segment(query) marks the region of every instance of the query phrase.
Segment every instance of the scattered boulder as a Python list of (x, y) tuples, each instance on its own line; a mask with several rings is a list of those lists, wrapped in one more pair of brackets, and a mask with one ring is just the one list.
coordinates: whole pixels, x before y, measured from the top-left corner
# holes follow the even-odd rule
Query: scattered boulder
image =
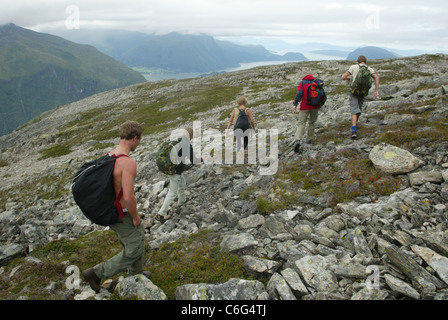
[(252, 256), (249, 255), (245, 255), (241, 257), (244, 263), (249, 270), (262, 274), (266, 274), (271, 275), (278, 270), (281, 265), (279, 262), (266, 259), (259, 258)]
[(435, 171), (431, 172), (424, 171), (420, 172), (416, 172), (412, 173), (409, 175), (410, 179), (410, 182), (412, 186), (418, 186), (422, 185), (426, 183), (431, 183), (440, 184), (445, 181), (444, 180), (443, 176), (441, 171)]
[(119, 297), (125, 299), (152, 300), (167, 300), (167, 297), (163, 291), (152, 283), (152, 281), (145, 276), (146, 275), (139, 275), (131, 276), (125, 278), (119, 282), (115, 289), (116, 292)]
[(440, 279), (444, 281), (448, 286), (448, 258), (441, 255), (434, 251), (430, 249), (425, 247), (421, 247), (417, 245), (411, 247), (413, 251), (426, 261), (427, 264), (436, 272)]
[(1, 245), (0, 246), (0, 267), (3, 266), (7, 265), (10, 261), (16, 258), (21, 257), (26, 255), (26, 250), (23, 246), (18, 244), (12, 243), (13, 244)]
[(257, 300), (266, 297), (264, 285), (258, 281), (238, 279), (235, 278), (221, 284), (190, 284), (179, 286), (176, 290), (176, 300)]
[(231, 252), (236, 252), (244, 249), (249, 248), (256, 246), (259, 242), (250, 234), (246, 233), (242, 233), (240, 234), (232, 235), (224, 236), (224, 237), (220, 245), (223, 250)]
[(391, 174), (405, 174), (413, 171), (425, 164), (425, 162), (413, 155), (408, 151), (385, 143), (381, 143), (373, 148), (370, 153), (369, 158), (377, 169)]
[(290, 287), (286, 281), (280, 274), (276, 273), (270, 278), (266, 288), (270, 298), (273, 300), (297, 300)]

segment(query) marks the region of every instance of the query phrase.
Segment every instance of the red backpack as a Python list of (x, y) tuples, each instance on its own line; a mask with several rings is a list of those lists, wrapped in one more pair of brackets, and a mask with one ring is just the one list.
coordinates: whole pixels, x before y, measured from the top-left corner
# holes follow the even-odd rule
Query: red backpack
[(324, 83), (323, 81), (319, 79), (315, 79), (308, 87), (307, 92), (307, 104), (311, 106), (315, 106), (322, 107), (325, 103), (327, 99), (325, 91), (323, 87), (324, 87)]

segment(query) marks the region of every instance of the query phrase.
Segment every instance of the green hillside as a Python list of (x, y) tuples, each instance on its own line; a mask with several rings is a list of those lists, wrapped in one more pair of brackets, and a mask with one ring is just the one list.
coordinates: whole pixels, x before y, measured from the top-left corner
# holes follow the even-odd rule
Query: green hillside
[(12, 24), (0, 26), (0, 135), (8, 133), (43, 112), (97, 93), (145, 81), (143, 76), (111, 58), (101, 53), (91, 46), (75, 44), (61, 38), (24, 29)]

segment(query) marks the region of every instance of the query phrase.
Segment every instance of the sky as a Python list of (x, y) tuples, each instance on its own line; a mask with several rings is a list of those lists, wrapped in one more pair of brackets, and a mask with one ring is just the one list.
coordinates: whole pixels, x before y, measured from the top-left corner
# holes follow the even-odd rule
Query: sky
[(351, 0), (332, 1), (326, 0), (314, 1), (288, 0), (48, 0), (0, 0), (0, 25), (11, 23), (40, 32), (50, 32), (59, 29), (118, 29), (160, 34), (175, 32), (194, 34), (204, 33), (220, 39), (238, 39), (242, 42), (258, 42), (268, 43), (273, 46), (286, 43), (295, 44), (314, 42), (329, 43), (335, 45), (357, 47), (370, 45), (401, 49), (422, 49), (428, 51), (448, 52), (448, 1), (442, 0), (405, 0), (379, 0), (373, 1)]

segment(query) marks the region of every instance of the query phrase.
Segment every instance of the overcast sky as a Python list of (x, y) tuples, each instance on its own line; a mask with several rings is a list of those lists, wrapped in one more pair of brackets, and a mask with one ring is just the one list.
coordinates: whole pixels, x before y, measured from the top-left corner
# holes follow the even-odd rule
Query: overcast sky
[(0, 0), (0, 25), (12, 22), (19, 26), (43, 32), (58, 28), (62, 29), (79, 28), (85, 29), (98, 28), (122, 29), (161, 34), (175, 31), (183, 33), (203, 33), (220, 38), (242, 37), (240, 39), (259, 38), (277, 39), (293, 43), (321, 42), (354, 47), (373, 45), (401, 49), (448, 50), (448, 1), (440, 0), (411, 1), (393, 0), (379, 0), (373, 1), (351, 0), (332, 1), (326, 0), (315, 1), (287, 0), (89, 0)]

